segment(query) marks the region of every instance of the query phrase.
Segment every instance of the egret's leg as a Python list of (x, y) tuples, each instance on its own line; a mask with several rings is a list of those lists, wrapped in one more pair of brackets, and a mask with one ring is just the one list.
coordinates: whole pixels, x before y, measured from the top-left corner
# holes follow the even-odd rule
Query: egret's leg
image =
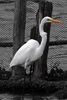
[(26, 59), (25, 64), (24, 68), (25, 66), (25, 70), (26, 69), (30, 62), (30, 60), (28, 59)]
[(26, 74), (29, 75), (30, 80), (31, 82), (31, 64), (30, 66), (31, 63), (29, 59), (27, 59), (25, 63)]
[(30, 73), (30, 67), (32, 66), (28, 65), (30, 66), (27, 66), (26, 70), (26, 74), (29, 75)]
[(28, 58), (25, 63), (26, 74), (30, 74), (30, 66), (31, 68), (30, 64), (30, 60)]
[[(24, 73), (24, 85), (25, 85), (26, 74), (26, 70), (24, 69), (25, 70)], [(26, 86), (24, 86), (24, 87), (25, 87)]]
[(24, 67), (25, 69), (24, 81), (25, 84), (25, 81), (27, 72), (27, 68), (29, 61), (28, 63), (28, 59), (26, 59)]
[(31, 82), (31, 67), (30, 69), (30, 84)]

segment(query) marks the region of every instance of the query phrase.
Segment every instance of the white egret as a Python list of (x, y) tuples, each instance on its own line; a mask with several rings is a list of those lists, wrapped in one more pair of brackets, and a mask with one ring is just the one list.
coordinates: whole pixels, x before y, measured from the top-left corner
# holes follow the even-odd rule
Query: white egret
[(10, 64), (10, 67), (14, 66), (19, 65), (23, 66), (23, 64), (25, 69), (26, 69), (26, 74), (30, 74), (28, 73), (27, 73), (29, 69), (30, 71), (30, 69), (29, 65), (34, 61), (35, 61), (41, 57), (43, 53), (46, 43), (47, 39), (47, 33), (43, 31), (45, 30), (43, 28), (45, 23), (53, 22), (58, 23), (60, 23), (60, 21), (56, 19), (54, 19), (50, 17), (46, 16), (48, 17), (45, 17), (42, 19), (40, 24), (39, 27), (40, 36), (42, 37), (41, 44), (37, 43), (39, 42), (33, 39), (31, 39), (26, 43), (22, 46), (20, 48), (16, 53), (13, 58)]

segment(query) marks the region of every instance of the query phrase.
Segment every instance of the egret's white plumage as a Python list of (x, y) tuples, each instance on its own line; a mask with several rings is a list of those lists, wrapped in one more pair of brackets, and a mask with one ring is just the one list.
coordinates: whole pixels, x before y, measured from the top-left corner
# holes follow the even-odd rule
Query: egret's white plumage
[(53, 19), (49, 17), (44, 17), (41, 22), (39, 26), (39, 29), (40, 35), (42, 38), (41, 44), (37, 43), (39, 42), (33, 39), (31, 39), (26, 43), (22, 46), (20, 48), (16, 53), (13, 58), (10, 64), (10, 67), (18, 65), (21, 65), (21, 67), (24, 63), (24, 68), (26, 69), (29, 64), (34, 61), (35, 61), (41, 57), (43, 53), (46, 43), (47, 39), (47, 34), (48, 33), (44, 32), (43, 27), (45, 23), (50, 22), (58, 22), (59, 24), (60, 21)]
[(39, 45), (39, 43), (35, 40), (32, 39), (30, 40), (26, 43), (17, 51), (10, 64), (10, 68), (12, 66), (19, 65), (23, 65), (24, 64), (26, 60), (30, 60), (30, 61), (34, 59), (33, 56), (34, 58), (35, 52), (36, 51), (35, 48), (37, 48)]

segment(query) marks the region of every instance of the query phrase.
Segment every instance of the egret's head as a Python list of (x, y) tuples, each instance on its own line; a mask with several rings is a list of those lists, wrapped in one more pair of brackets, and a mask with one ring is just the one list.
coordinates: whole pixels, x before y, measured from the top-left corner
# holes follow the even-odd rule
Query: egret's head
[(56, 23), (60, 23), (62, 22), (56, 19), (53, 19), (53, 18), (46, 16), (48, 17), (44, 17), (41, 22), (42, 23), (48, 23), (52, 22)]
[(39, 31), (42, 38), (45, 34), (46, 34), (48, 33), (44, 32), (44, 29), (43, 28), (45, 23), (51, 23), (52, 22), (56, 23), (60, 23), (62, 22), (56, 19), (53, 19), (53, 18), (46, 16), (48, 17), (44, 17), (41, 21), (40, 25), (39, 26)]

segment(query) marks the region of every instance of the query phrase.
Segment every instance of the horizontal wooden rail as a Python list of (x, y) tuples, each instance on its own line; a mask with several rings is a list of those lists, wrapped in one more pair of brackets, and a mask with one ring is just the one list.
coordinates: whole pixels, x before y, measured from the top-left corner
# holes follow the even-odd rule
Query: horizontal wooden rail
[(3, 3), (1, 4), (9, 3), (13, 3), (15, 1), (13, 0), (9, 1), (11, 0), (2, 0), (4, 1), (1, 0), (0, 3), (0, 4)]
[[(57, 41), (53, 41), (49, 42), (49, 46), (53, 46), (62, 45), (67, 45), (67, 40), (61, 40)], [(13, 47), (13, 42), (1, 42), (0, 45), (0, 47)]]
[(13, 46), (13, 42), (1, 42), (0, 45), (0, 47), (12, 47)]
[(62, 45), (66, 45), (67, 44), (67, 40), (61, 40), (57, 41), (52, 41), (48, 44), (51, 46)]

